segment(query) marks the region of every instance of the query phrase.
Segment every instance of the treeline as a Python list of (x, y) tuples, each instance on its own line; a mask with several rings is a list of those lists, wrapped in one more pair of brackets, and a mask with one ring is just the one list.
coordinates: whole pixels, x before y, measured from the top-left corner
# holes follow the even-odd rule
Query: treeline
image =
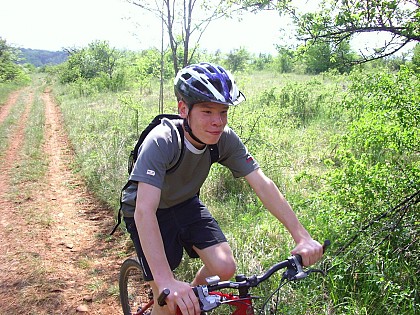
[[(6, 41), (0, 38), (0, 81), (11, 81), (21, 78), (27, 78), (24, 74), (34, 70), (33, 67), (41, 67), (41, 71), (58, 71), (61, 83), (77, 84), (82, 95), (104, 90), (117, 91), (128, 89), (134, 86), (145, 90), (152, 80), (156, 80), (172, 78), (175, 74), (173, 68), (174, 61), (172, 53), (169, 49), (163, 53), (156, 49), (150, 49), (139, 52), (125, 51), (110, 46), (107, 41), (95, 41), (82, 48), (70, 48), (60, 52), (52, 52), (43, 50), (19, 49), (7, 45)], [(222, 65), (234, 72), (241, 72), (251, 70), (268, 70), (281, 73), (317, 74), (333, 70), (339, 73), (350, 73), (360, 56), (352, 51), (349, 44), (342, 44), (334, 48), (325, 42), (321, 42), (293, 49), (278, 45), (276, 55), (266, 54), (252, 54), (244, 48), (235, 49), (228, 53), (217, 51), (213, 53), (197, 50), (190, 62), (211, 61)], [(365, 67), (380, 67), (385, 66), (393, 70), (398, 70), (402, 64), (407, 64), (415, 69), (420, 67), (420, 47), (418, 43), (411, 56), (405, 55), (398, 57), (393, 56), (368, 63)], [(183, 58), (181, 51), (177, 61), (178, 65)]]
[(68, 57), (68, 53), (65, 51), (52, 51), (33, 49), (19, 48), (20, 54), (20, 58), (18, 61), (19, 64), (23, 64), (28, 63), (36, 67), (42, 67), (48, 65), (55, 65), (60, 64), (66, 61)]
[[(67, 61), (54, 68), (54, 72), (58, 72), (61, 83), (74, 85), (82, 96), (105, 90), (119, 91), (135, 87), (147, 92), (153, 81), (171, 79), (174, 75), (172, 54), (169, 50), (162, 53), (156, 49), (150, 49), (140, 52), (122, 51), (112, 47), (105, 41), (96, 41), (83, 48), (68, 50), (69, 56)], [(280, 73), (317, 74), (334, 70), (338, 73), (349, 73), (355, 66), (341, 61), (344, 55), (347, 61), (352, 58), (357, 59), (356, 55), (350, 50), (349, 46), (343, 46), (338, 49), (333, 49), (323, 42), (306, 48), (294, 50), (283, 47), (278, 47), (278, 54), (275, 56), (268, 54), (253, 55), (243, 48), (236, 49), (226, 54), (219, 51), (210, 54), (205, 51), (198, 51), (192, 59), (191, 63), (203, 61), (208, 61), (220, 64), (234, 72), (240, 72), (256, 70), (267, 70)], [(418, 44), (413, 53), (413, 57), (409, 59), (405, 57), (395, 57), (376, 61), (362, 66), (368, 68), (385, 66), (393, 70), (397, 70), (404, 64), (417, 70), (420, 65), (420, 48)]]
[(0, 83), (8, 82), (9, 83), (24, 83), (30, 80), (29, 76), (30, 68), (25, 65), (18, 65), (19, 57), (19, 53), (17, 49), (12, 47), (7, 44), (6, 40), (3, 40), (0, 36)]

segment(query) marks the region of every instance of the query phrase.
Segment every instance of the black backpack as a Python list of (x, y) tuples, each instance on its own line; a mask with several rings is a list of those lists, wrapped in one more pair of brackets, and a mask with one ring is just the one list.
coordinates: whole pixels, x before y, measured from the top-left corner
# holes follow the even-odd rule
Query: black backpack
[[(180, 152), (178, 160), (167, 170), (167, 174), (173, 172), (177, 169), (181, 162), (185, 150), (184, 139), (184, 131), (182, 127), (182, 123), (178, 121), (183, 119), (178, 114), (160, 114), (155, 117), (143, 131), (142, 131), (138, 140), (132, 151), (130, 153), (128, 160), (128, 174), (130, 175), (133, 169), (135, 163), (138, 157), (138, 152), (141, 145), (144, 141), (146, 137), (152, 129), (161, 124), (161, 120), (165, 118), (173, 120), (178, 130), (180, 137)], [(208, 145), (210, 151), (211, 161), (211, 165), (219, 160), (219, 153), (217, 143), (212, 145)], [(118, 220), (116, 225), (111, 233), (111, 235), (114, 233), (121, 222), (121, 217), (122, 193), (131, 183), (129, 180), (122, 189), (120, 197), (120, 208), (118, 212)]]

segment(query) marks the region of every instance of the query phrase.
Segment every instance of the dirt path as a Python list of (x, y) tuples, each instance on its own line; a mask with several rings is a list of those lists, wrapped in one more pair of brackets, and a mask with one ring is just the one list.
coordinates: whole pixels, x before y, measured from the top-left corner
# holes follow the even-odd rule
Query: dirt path
[[(17, 171), (25, 138), (25, 129), (34, 100), (35, 91), (24, 89), (10, 95), (9, 99), (0, 109), (0, 125), (5, 120), (14, 106), (24, 105), (24, 112), (9, 139), (7, 153), (0, 159), (0, 314), (121, 314), (118, 298), (118, 269), (122, 259), (119, 254), (120, 248), (118, 237), (110, 239), (106, 236), (110, 231), (114, 223), (112, 219), (111, 210), (102, 205), (88, 192), (83, 183), (71, 170), (72, 152), (62, 124), (60, 111), (49, 91), (45, 91), (41, 97), (45, 110), (44, 154), (48, 163), (48, 169), (45, 177), (35, 182), (23, 182), (18, 185), (12, 185), (13, 172)], [(23, 98), (24, 102), (18, 102), (18, 98)]]

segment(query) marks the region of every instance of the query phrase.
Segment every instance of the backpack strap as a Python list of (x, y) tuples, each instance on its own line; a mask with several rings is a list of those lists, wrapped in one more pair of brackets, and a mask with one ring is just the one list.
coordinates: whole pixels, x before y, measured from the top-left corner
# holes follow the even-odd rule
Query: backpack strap
[(208, 147), (210, 151), (211, 160), (211, 164), (218, 162), (219, 158), (220, 158), (219, 154), (218, 145), (216, 144), (211, 144), (213, 145), (208, 145)]
[(168, 174), (173, 173), (179, 166), (183, 158), (185, 150), (185, 146), (184, 133), (182, 125), (182, 122), (178, 123), (179, 122), (175, 123), (178, 139), (178, 145), (180, 152), (180, 153), (177, 160), (175, 164), (169, 168), (166, 172)]
[[(175, 123), (176, 128), (178, 137), (178, 146), (180, 150), (180, 153), (177, 160), (175, 164), (170, 167), (166, 172), (167, 174), (174, 172), (179, 166), (181, 162), (184, 155), (185, 149), (184, 132), (182, 127), (182, 123)], [(109, 235), (113, 235), (118, 227), (122, 221), (122, 197), (123, 191), (129, 187), (132, 182), (129, 179), (122, 189), (120, 193), (120, 206), (118, 211), (117, 222), (112, 231)], [(177, 119), (180, 117), (177, 115), (170, 115), (164, 114), (162, 115), (158, 115), (154, 120), (155, 122), (159, 121), (160, 122), (162, 118)], [(134, 153), (137, 160), (137, 153), (140, 145), (136, 145), (135, 149), (131, 153), (132, 156)], [(145, 138), (152, 128), (148, 130), (143, 131), (141, 137)], [(129, 167), (129, 173), (131, 173), (130, 165)]]
[(110, 234), (111, 235), (113, 235), (120, 224), (121, 224), (122, 220), (122, 199), (123, 191), (129, 187), (131, 183), (130, 179), (124, 186), (121, 190), (120, 195), (120, 206), (118, 211), (117, 222), (112, 231)]

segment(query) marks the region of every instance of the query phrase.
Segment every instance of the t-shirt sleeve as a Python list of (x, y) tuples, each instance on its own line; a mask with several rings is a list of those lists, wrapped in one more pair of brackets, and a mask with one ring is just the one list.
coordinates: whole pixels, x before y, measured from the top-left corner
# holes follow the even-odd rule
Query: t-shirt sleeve
[(235, 178), (243, 177), (249, 174), (253, 171), (259, 168), (259, 164), (248, 151), (246, 147), (238, 136), (233, 130), (226, 126), (224, 133), (219, 141), (219, 154), (220, 156), (219, 163), (229, 168)]

